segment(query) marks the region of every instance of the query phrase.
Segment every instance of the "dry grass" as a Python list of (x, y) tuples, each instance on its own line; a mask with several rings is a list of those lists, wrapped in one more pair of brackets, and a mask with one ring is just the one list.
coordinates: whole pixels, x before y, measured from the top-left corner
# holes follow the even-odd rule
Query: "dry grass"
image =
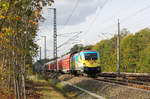
[[(28, 89), (32, 89), (29, 91), (31, 92), (30, 95), (33, 94), (34, 93), (36, 94), (32, 96), (28, 96), (30, 97), (27, 99), (66, 99), (63, 94), (54, 88), (48, 81), (38, 79), (35, 77), (31, 77), (33, 78), (31, 83), (29, 82), (28, 81), (28, 85), (30, 88)], [(31, 91), (32, 90), (34, 91)]]

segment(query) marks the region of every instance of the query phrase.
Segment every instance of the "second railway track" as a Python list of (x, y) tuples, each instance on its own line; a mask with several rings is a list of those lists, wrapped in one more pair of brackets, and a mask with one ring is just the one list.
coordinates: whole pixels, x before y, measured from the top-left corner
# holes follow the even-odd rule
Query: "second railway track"
[(96, 78), (94, 79), (98, 81), (102, 81), (112, 83), (118, 84), (126, 86), (128, 86), (141, 89), (149, 90), (150, 92), (150, 76), (137, 75), (125, 74), (118, 76), (116, 75), (118, 74), (108, 74), (104, 73), (106, 74), (102, 74)]

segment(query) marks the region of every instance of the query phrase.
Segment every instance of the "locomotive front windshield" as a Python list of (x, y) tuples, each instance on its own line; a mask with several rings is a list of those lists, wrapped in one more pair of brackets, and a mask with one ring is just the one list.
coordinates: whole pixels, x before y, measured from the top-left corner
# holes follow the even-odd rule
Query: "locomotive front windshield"
[(83, 54), (85, 55), (85, 60), (97, 60), (98, 58), (97, 53), (87, 53)]

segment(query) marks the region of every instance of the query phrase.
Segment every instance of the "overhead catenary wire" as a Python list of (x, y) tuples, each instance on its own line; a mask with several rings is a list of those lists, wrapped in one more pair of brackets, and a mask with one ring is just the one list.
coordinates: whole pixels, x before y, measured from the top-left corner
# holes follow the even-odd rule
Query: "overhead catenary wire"
[[(130, 18), (136, 16), (140, 13), (141, 13), (150, 8), (150, 5), (149, 5), (145, 7), (140, 9), (137, 11), (133, 13), (132, 13), (121, 20), (122, 22), (122, 24), (124, 24), (126, 20), (127, 22), (128, 19), (132, 19)], [(133, 24), (130, 26), (127, 27), (136, 27), (142, 24), (140, 23), (139, 25), (139, 22), (135, 21), (137, 22), (136, 25)], [(106, 35), (109, 34), (110, 35), (111, 34), (112, 36), (112, 33), (101, 33), (101, 35), (105, 36), (107, 39)], [(103, 29), (103, 30), (111, 27), (111, 28), (116, 26), (116, 24), (112, 24), (114, 25), (110, 25), (110, 26)], [(142, 21), (146, 19), (149, 19), (147, 18), (143, 18)], [(114, 33), (113, 35), (115, 35)], [(139, 20), (138, 19), (138, 21), (139, 21)], [(141, 20), (140, 19), (140, 21), (141, 21)], [(138, 23), (138, 24), (137, 25), (137, 23)], [(117, 33), (117, 32), (116, 31), (116, 33)], [(98, 36), (99, 36), (99, 35), (98, 34)]]
[(150, 5), (149, 5), (145, 7), (141, 9), (140, 9), (137, 11), (124, 18), (121, 20), (122, 22), (128, 20), (130, 18), (131, 20), (131, 16), (132, 17), (144, 11), (145, 11), (145, 10), (150, 8)]
[[(72, 16), (73, 16), (73, 13), (71, 13), (72, 14), (68, 17), (67, 21), (66, 21), (64, 26), (67, 25), (67, 24)], [(101, 11), (103, 8), (109, 0), (105, 0), (105, 1), (101, 7), (100, 6)], [(76, 1), (76, 6), (74, 7), (73, 12), (74, 12), (77, 6), (78, 6), (79, 0), (78, 1), (77, 3)], [(90, 23), (93, 23), (96, 19), (96, 17), (95, 17), (92, 22)], [(90, 25), (89, 27), (91, 27), (91, 24)], [(87, 28), (89, 29), (91, 28)], [(87, 33), (86, 31), (85, 33)], [(97, 16), (97, 15), (96, 14), (96, 16)], [(87, 31), (88, 31), (88, 30), (87, 29)]]
[[(145, 7), (145, 9), (140, 9), (139, 12), (138, 11), (132, 14), (131, 16), (130, 15), (124, 18), (123, 18), (124, 20), (123, 22), (138, 14), (135, 14), (135, 13), (140, 13), (146, 10), (145, 9), (148, 9), (149, 7)], [(109, 33), (106, 34), (101, 34), (101, 35), (105, 35), (106, 36), (108, 34), (108, 35), (111, 34), (112, 35), (112, 33), (109, 32)], [(68, 24), (69, 21), (70, 21), (71, 18), (69, 20), (68, 22), (67, 21), (65, 22), (66, 23)], [(113, 27), (115, 26), (116, 27), (116, 24), (113, 24)], [(94, 18), (94, 22), (96, 20), (96, 18)], [(70, 13), (71, 17), (73, 16), (73, 14), (72, 15)], [(111, 25), (109, 28), (111, 27), (112, 28), (111, 26), (112, 26), (112, 25)], [(128, 19), (127, 17), (129, 17)], [(122, 19), (121, 22), (122, 22)], [(133, 16), (132, 15), (133, 15)], [(68, 17), (69, 18), (69, 17)], [(126, 18), (127, 18), (127, 19)], [(67, 20), (68, 20), (68, 19)], [(123, 23), (122, 24), (123, 24)], [(58, 36), (59, 36), (59, 35)], [(62, 36), (62, 35), (61, 36)]]
[[(105, 1), (101, 7), (100, 6), (101, 11), (103, 8), (109, 0), (105, 0)], [(96, 20), (98, 15), (96, 15), (96, 17), (92, 20), (93, 21), (89, 23), (92, 23)], [(90, 28), (89, 27), (86, 31), (89, 31)], [(66, 41), (65, 44), (62, 45), (68, 44), (67, 43)], [(91, 24), (88, 26), (91, 27)], [(99, 14), (98, 12), (97, 14)], [(86, 33), (88, 32), (84, 32)], [(69, 40), (70, 42), (70, 39)]]
[[(99, 36), (98, 37), (102, 37), (102, 39), (108, 39), (107, 35), (111, 35), (112, 36), (114, 34), (110, 33), (101, 33), (97, 35)], [(101, 35), (102, 35), (103, 36), (101, 36)]]
[[(70, 20), (77, 8), (79, 4), (79, 1), (81, 0), (76, 0), (76, 2), (71, 12), (71, 13), (66, 20), (62, 28), (62, 29), (59, 30), (62, 30), (69, 22)], [(57, 47), (59, 48), (68, 43), (66, 42), (65, 42), (59, 46)], [(59, 36), (61, 35), (62, 38), (63, 36), (67, 34), (61, 34), (57, 36)], [(69, 41), (69, 40), (70, 39), (66, 40)]]
[[(76, 3), (74, 8), (72, 12), (66, 21), (64, 25), (64, 26), (68, 24), (69, 21), (73, 15), (74, 12), (78, 5), (79, 1), (79, 0), (76, 2)], [(59, 46), (57, 47), (59, 48), (68, 43), (69, 43), (68, 40), (69, 42), (71, 38), (70, 37), (67, 41)], [(109, 0), (106, 0), (100, 8), (102, 11), (103, 8)], [(94, 22), (97, 18), (98, 17), (95, 17), (92, 22)], [(60, 36), (62, 35), (57, 35)], [(87, 33), (86, 31), (85, 33)], [(97, 15), (96, 14), (96, 16), (97, 16)], [(91, 27), (91, 24), (90, 25)], [(88, 29), (89, 29), (89, 28), (88, 27)], [(77, 35), (78, 35), (78, 34), (77, 33)], [(74, 37), (74, 36), (73, 35), (73, 37)]]
[(70, 20), (73, 15), (79, 4), (79, 1), (81, 0), (77, 0), (75, 5), (71, 13), (67, 19), (64, 25), (64, 26), (68, 24)]
[(82, 33), (83, 32), (80, 32), (78, 33), (72, 37), (70, 38), (65, 42), (57, 47), (58, 48), (59, 48), (69, 43), (71, 42), (69, 41), (72, 41), (78, 38), (78, 35)]
[[(61, 36), (73, 34), (80, 33), (78, 32), (72, 32), (68, 33), (59, 34), (56, 36)], [(82, 32), (81, 30), (80, 32)]]
[(102, 10), (106, 4), (107, 4), (109, 0), (105, 0), (105, 1), (101, 7), (100, 8), (100, 12), (95, 15), (94, 19), (90, 22), (89, 26), (86, 31), (85, 33), (88, 33), (91, 29), (93, 26), (92, 22), (93, 23), (95, 23), (96, 19), (97, 19), (98, 15)]
[[(121, 24), (124, 24), (125, 22), (126, 21), (130, 19), (131, 19), (131, 17), (138, 15), (140, 13), (141, 13), (150, 8), (150, 5), (149, 5), (145, 7), (140, 9), (135, 12), (130, 14), (130, 15), (127, 16), (122, 19), (121, 20)], [(103, 28), (102, 30), (108, 30), (110, 28), (115, 28), (117, 24), (112, 24), (108, 26)], [(106, 37), (107, 39), (107, 36), (103, 34), (100, 34)], [(106, 34), (111, 34), (111, 35), (113, 34), (109, 32), (109, 33)], [(109, 19), (108, 21), (110, 21)], [(115, 35), (114, 33), (113, 35)], [(139, 21), (139, 20), (138, 19), (138, 21)], [(132, 23), (132, 25), (133, 25), (133, 24)], [(134, 26), (135, 26), (135, 25), (134, 24)], [(117, 33), (117, 32), (116, 31), (116, 33)], [(99, 36), (99, 35), (98, 34), (98, 36)]]
[[(149, 15), (142, 17), (138, 16), (141, 17), (137, 19), (139, 20), (135, 19), (131, 21), (135, 22), (134, 21), (136, 22), (133, 24), (129, 24), (133, 26), (141, 25), (143, 21), (145, 21), (149, 22), (149, 20), (148, 20), (150, 16), (150, 13)], [(124, 22), (123, 25), (125, 24)]]
[[(86, 34), (92, 29), (93, 25), (97, 19), (98, 17), (98, 16), (102, 10), (108, 2), (109, 1), (113, 1), (111, 0), (105, 0), (103, 4), (102, 4), (100, 8), (100, 12), (98, 13), (96, 13), (95, 17), (93, 19), (89, 24), (88, 28), (85, 30), (85, 34)], [(100, 5), (99, 3), (98, 5)]]
[[(131, 17), (135, 16), (144, 11), (145, 11), (145, 10), (150, 8), (150, 5), (149, 5), (145, 7), (140, 9), (135, 12), (134, 12), (127, 16), (122, 19), (121, 20), (121, 24), (122, 24), (126, 21), (130, 19), (131, 19)], [(107, 30), (107, 29), (116, 27), (117, 24), (112, 24), (110, 25), (106, 27), (105, 27), (102, 29), (100, 30)], [(109, 19), (108, 21), (110, 21)]]
[[(128, 25), (127, 27), (129, 28), (137, 27), (137, 26), (144, 26), (142, 24), (144, 19), (145, 20), (145, 19), (149, 19), (149, 16), (146, 16), (146, 17), (142, 17), (142, 19), (138, 19), (136, 22), (137, 22), (136, 24), (130, 24), (130, 26)], [(140, 13), (146, 10), (147, 9), (150, 8), (150, 6), (147, 6), (148, 7), (143, 8), (136, 12), (134, 12), (134, 14), (133, 13), (130, 15), (128, 16), (135, 15), (135, 14), (139, 14), (137, 12), (140, 12)], [(104, 39), (104, 37), (106, 37), (106, 39), (109, 39), (107, 38), (107, 35), (111, 35), (112, 36), (112, 35), (116, 35), (109, 32), (109, 33), (102, 33), (98, 35), (100, 37), (100, 35), (104, 36), (104, 37), (102, 37)], [(125, 17), (124, 19), (127, 19), (127, 17)], [(118, 32), (115, 31), (116, 33)], [(123, 22), (122, 24), (124, 24)], [(148, 25), (147, 25), (148, 28)], [(126, 20), (125, 21), (126, 21)], [(142, 22), (141, 21), (142, 21)], [(149, 22), (149, 21), (148, 22)], [(138, 24), (137, 24), (138, 23)], [(145, 24), (144, 24), (145, 25)], [(116, 25), (115, 25), (116, 26)]]
[(73, 8), (70, 15), (68, 17), (64, 23), (64, 24), (62, 28), (62, 29), (59, 30), (62, 30), (66, 25), (68, 25), (69, 22), (74, 13), (78, 7), (79, 3), (80, 0), (76, 0), (76, 3)]
[[(91, 22), (90, 22), (88, 27), (87, 30), (85, 30), (86, 35), (89, 31), (90, 31), (93, 26), (92, 22), (93, 23), (95, 23), (95, 21), (97, 18), (99, 13), (97, 13)], [(108, 1), (109, 0), (105, 0), (105, 1), (101, 7), (100, 8), (100, 12), (102, 10)]]

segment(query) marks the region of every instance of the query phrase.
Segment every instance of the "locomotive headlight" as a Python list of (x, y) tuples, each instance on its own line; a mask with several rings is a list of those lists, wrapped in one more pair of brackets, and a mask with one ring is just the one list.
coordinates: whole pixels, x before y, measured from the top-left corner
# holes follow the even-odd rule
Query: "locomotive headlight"
[(84, 67), (85, 71), (88, 71), (88, 67)]
[(97, 67), (98, 72), (100, 69), (100, 67)]

